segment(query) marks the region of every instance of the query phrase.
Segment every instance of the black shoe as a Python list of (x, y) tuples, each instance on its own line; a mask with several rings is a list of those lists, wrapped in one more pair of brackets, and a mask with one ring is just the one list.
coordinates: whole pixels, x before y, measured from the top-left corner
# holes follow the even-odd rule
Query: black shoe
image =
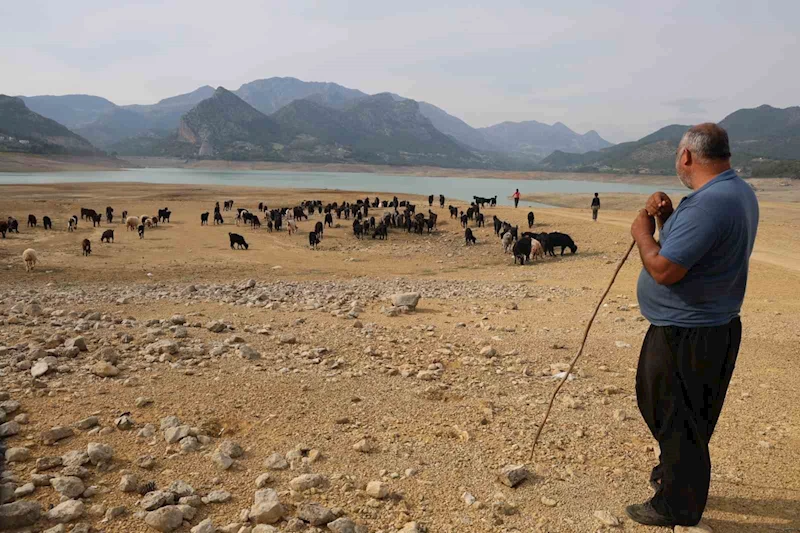
[(652, 506), (649, 500), (643, 504), (637, 504), (626, 506), (626, 513), (631, 520), (643, 525), (653, 526), (672, 527), (678, 524), (674, 520), (657, 512)]

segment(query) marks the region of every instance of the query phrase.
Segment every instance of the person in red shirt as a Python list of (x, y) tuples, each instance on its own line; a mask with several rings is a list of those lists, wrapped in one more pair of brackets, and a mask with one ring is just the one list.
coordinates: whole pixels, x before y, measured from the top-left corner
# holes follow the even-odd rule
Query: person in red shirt
[(511, 196), (513, 197), (515, 209), (516, 207), (517, 209), (520, 198), (520, 193), (519, 189), (516, 189), (515, 193)]

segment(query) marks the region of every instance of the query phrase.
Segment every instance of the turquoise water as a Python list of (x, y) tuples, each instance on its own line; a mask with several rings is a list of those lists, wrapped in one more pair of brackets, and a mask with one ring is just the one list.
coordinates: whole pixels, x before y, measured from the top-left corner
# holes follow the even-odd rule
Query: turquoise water
[[(264, 171), (258, 170), (232, 171), (183, 169), (132, 169), (123, 171), (65, 172), (45, 173), (0, 173), (0, 184), (37, 184), (83, 182), (134, 182), (172, 184), (249, 186), (275, 188), (326, 189), (404, 194), (435, 195), (444, 194), (447, 199), (471, 200), (472, 196), (496, 197), (500, 205), (512, 205), (511, 195), (517, 187), (524, 194), (547, 193), (586, 193), (587, 197), (594, 193), (629, 193), (648, 194), (664, 188), (653, 185), (569, 180), (526, 180), (406, 176), (363, 173), (328, 172)], [(547, 207), (534, 202), (521, 202), (521, 205)], [(675, 187), (664, 192), (683, 192)]]

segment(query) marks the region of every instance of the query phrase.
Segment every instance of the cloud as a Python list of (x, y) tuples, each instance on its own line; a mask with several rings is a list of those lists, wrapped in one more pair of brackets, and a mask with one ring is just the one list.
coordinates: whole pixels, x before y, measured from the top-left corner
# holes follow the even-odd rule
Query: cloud
[[(227, 0), (223, 7), (194, 0), (141, 0), (131, 3), (102, 0), (30, 0), (0, 4), (0, 93), (29, 95), (83, 93), (100, 95), (120, 104), (151, 103), (207, 84), (235, 89), (245, 82), (273, 76), (291, 76), (310, 81), (330, 81), (371, 93), (388, 91), (436, 105), (478, 127), (508, 120), (536, 120), (547, 123), (562, 122), (578, 132), (592, 129), (617, 141), (637, 139), (651, 132), (653, 124), (721, 119), (734, 110), (768, 103), (781, 108), (800, 104), (800, 72), (795, 65), (800, 49), (795, 20), (800, 19), (800, 1), (772, 0), (768, 7), (745, 0), (728, 0), (723, 11), (716, 1), (664, 0), (659, 3), (618, 0), (610, 8), (592, 0), (552, 3), (511, 0), (377, 2), (373, 0), (328, 1), (308, 0)], [(687, 35), (702, 35), (704, 39), (686, 39)]]

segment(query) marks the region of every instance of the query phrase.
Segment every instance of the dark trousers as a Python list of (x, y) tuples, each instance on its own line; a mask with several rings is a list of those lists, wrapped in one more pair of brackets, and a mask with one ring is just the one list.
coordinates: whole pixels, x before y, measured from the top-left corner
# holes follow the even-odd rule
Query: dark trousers
[(514, 198), (514, 207), (516, 208), (518, 207), (519, 199), (520, 198)]
[(693, 526), (701, 519), (707, 500), (710, 482), (711, 464), (708, 445), (719, 417), (734, 368), (741, 340), (741, 320), (737, 317), (724, 326), (691, 328), (651, 326), (646, 334), (641, 351), (636, 378), (636, 390), (639, 409), (653, 436), (661, 446), (660, 463), (653, 469), (651, 480), (660, 484), (651, 502), (654, 508), (663, 515), (671, 518), (679, 525)]

